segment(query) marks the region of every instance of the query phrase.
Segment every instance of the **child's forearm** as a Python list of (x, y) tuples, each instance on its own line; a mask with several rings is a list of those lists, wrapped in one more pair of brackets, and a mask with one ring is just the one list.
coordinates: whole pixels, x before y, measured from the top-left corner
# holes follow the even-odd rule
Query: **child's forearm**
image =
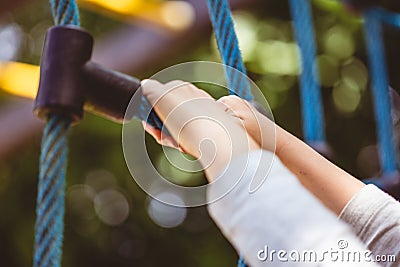
[[(334, 258), (330, 252), (334, 251), (339, 240), (345, 240), (349, 246), (347, 251), (365, 251), (366, 247), (361, 243), (347, 225), (336, 218), (333, 213), (329, 211), (307, 190), (301, 185), (293, 174), (277, 159), (273, 162), (272, 166), (258, 162), (271, 162), (273, 158), (273, 153), (259, 150), (236, 158), (231, 162), (221, 180), (227, 182), (240, 179), (233, 189), (222, 198), (215, 202), (211, 201), (221, 192), (213, 184), (208, 187), (207, 195), (210, 201), (208, 208), (211, 216), (225, 235), (250, 266), (285, 266), (308, 267), (347, 266), (355, 267), (378, 266), (378, 264), (361, 259), (358, 263)], [(289, 254), (294, 251), (300, 253), (312, 251), (319, 254), (318, 261), (294, 260)], [(270, 175), (258, 190), (253, 193), (249, 193), (249, 187), (253, 180), (261, 180), (266, 173)], [(273, 255), (273, 251), (281, 253), (278, 260), (277, 254)], [(247, 166), (244, 170), (243, 165)]]
[(235, 112), (236, 117), (240, 118), (249, 134), (263, 149), (273, 151), (276, 144), (276, 154), (285, 165), (289, 169), (297, 176), (302, 184), (313, 194), (317, 197), (329, 208), (337, 214), (341, 211), (348, 202), (365, 184), (359, 181), (330, 162), (316, 152), (300, 140), (276, 125), (269, 119), (253, 108), (250, 104), (235, 96), (228, 96), (218, 100)]
[(339, 214), (345, 206), (351, 199), (365, 184), (341, 169), (326, 159), (303, 142), (283, 129), (277, 126), (276, 130), (277, 146), (276, 154), (285, 165), (297, 176), (301, 183), (327, 207), (337, 214)]

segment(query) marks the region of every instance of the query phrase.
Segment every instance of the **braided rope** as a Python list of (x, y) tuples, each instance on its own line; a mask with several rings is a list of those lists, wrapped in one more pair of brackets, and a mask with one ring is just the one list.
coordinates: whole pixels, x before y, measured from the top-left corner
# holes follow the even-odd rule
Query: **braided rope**
[(369, 11), (369, 16), (372, 16), (387, 24), (397, 27), (400, 27), (400, 14), (392, 12), (389, 11), (382, 8), (381, 8), (376, 7), (370, 10)]
[[(245, 78), (246, 70), (241, 55), (229, 5), (227, 0), (207, 0), (210, 17), (215, 33), (219, 50), (223, 63), (229, 67), (225, 68), (229, 91), (229, 93), (237, 95), (247, 100), (254, 100), (248, 82)], [(138, 119), (146, 121), (155, 128), (162, 129), (162, 123), (154, 111), (151, 105), (146, 98), (142, 96), (142, 103), (140, 107), (140, 112), (136, 116)]]
[(240, 257), (238, 261), (237, 267), (246, 267), (247, 266), (242, 257)]
[(375, 113), (375, 117), (377, 125), (377, 134), (379, 146), (380, 158), (382, 169), (384, 175), (389, 175), (397, 172), (398, 162), (396, 149), (397, 147), (397, 142), (394, 133), (394, 129), (391, 117), (391, 105), (389, 93), (389, 85), (388, 80), (384, 46), (382, 36), (382, 25), (374, 10), (365, 11), (365, 35), (370, 67), (373, 99)]
[[(227, 66), (225, 70), (229, 92), (231, 94), (237, 95), (242, 98), (248, 100), (253, 100), (254, 98), (248, 81), (245, 79), (247, 72), (243, 62), (237, 36), (235, 30), (230, 7), (227, 0), (207, 0), (207, 4), (210, 18), (214, 31), (219, 51), (223, 64)], [(247, 267), (241, 255), (238, 261), (238, 267)]]
[(237, 95), (247, 100), (253, 100), (253, 98), (248, 81), (243, 77), (246, 77), (246, 69), (244, 65), (239, 47), (237, 36), (235, 32), (234, 25), (229, 5), (227, 0), (207, 0), (207, 4), (211, 21), (213, 26), (219, 50), (223, 63), (232, 68), (225, 68), (225, 71), (227, 78), (229, 93)]
[[(61, 266), (63, 232), (65, 185), (65, 179), (67, 152), (68, 150), (67, 137), (70, 124), (70, 120), (59, 116), (56, 114), (49, 114), (44, 130), (42, 140), (37, 201), (36, 214), (37, 214), (34, 250), (34, 267), (57, 266)], [(78, 9), (75, 0), (51, 0), (50, 3), (55, 23), (58, 25), (65, 25), (70, 24), (79, 26), (79, 18)]]
[(55, 25), (72, 25), (79, 26), (79, 14), (78, 7), (75, 0), (49, 0), (50, 4), (54, 21)]
[(61, 119), (56, 115), (49, 116), (49, 118), (44, 130), (42, 141), (42, 149), (40, 161), (40, 169), (37, 202), (37, 216), (36, 225), (34, 263), (34, 267), (45, 266), (60, 266), (63, 234), (64, 200), (66, 159), (67, 155), (67, 137), (68, 129), (70, 124), (68, 120)]
[[(246, 70), (241, 55), (229, 5), (227, 0), (207, 0), (207, 3), (212, 23), (215, 33), (219, 50), (224, 64), (228, 66), (225, 71), (227, 78), (229, 93), (237, 95), (247, 100), (253, 100), (253, 96), (251, 92), (250, 87), (246, 79), (245, 80)], [(139, 112), (136, 116), (138, 119), (146, 121), (155, 128), (162, 129), (162, 123), (154, 111), (151, 105), (143, 95)]]
[(147, 121), (148, 125), (149, 124), (157, 129), (162, 129), (167, 132), (166, 128), (163, 128), (163, 124), (162, 122), (153, 109), (151, 104), (146, 97), (142, 96), (141, 97), (141, 103), (140, 107), (139, 112), (140, 113), (136, 114), (136, 118), (142, 121)]
[(315, 143), (325, 142), (324, 114), (322, 104), (321, 94), (319, 84), (319, 76), (317, 68), (314, 64), (314, 61), (316, 57), (316, 52), (315, 35), (310, 4), (309, 0), (290, 0), (290, 8), (293, 19), (295, 35), (301, 54), (302, 69), (300, 82), (302, 106), (303, 126), (304, 138), (306, 142), (310, 144)]

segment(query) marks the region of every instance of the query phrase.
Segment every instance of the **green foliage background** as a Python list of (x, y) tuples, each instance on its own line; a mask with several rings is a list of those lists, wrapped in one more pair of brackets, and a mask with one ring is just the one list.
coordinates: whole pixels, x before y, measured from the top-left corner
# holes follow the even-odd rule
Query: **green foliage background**
[[(189, 209), (186, 220), (178, 227), (171, 229), (161, 228), (150, 219), (147, 212), (149, 199), (131, 178), (123, 158), (121, 143), (121, 126), (87, 113), (83, 122), (71, 130), (69, 162), (67, 178), (68, 187), (63, 262), (63, 266), (236, 266), (237, 255), (208, 216), (205, 207)], [(318, 62), (320, 67), (328, 140), (335, 152), (335, 163), (360, 178), (370, 177), (379, 174), (375, 143), (375, 124), (372, 109), (361, 19), (349, 13), (334, 0), (314, 0), (313, 4), (318, 46)], [(299, 97), (297, 81), (299, 69), (288, 8), (286, 1), (270, 0), (252, 9), (235, 12), (235, 18), (246, 63), (250, 71), (250, 75), (257, 83), (270, 103), (276, 122), (301, 138), (301, 122)], [(40, 136), (36, 136), (31, 142), (0, 162), (0, 244), (1, 266), (30, 266), (32, 261), (33, 230), (40, 143)], [(3, 21), (17, 23), (28, 36), (24, 41), (18, 57), (19, 61), (38, 64), (45, 30), (52, 22), (47, 1), (37, 0), (31, 4), (5, 16)], [(116, 226), (107, 225), (96, 214), (92, 197), (84, 190), (88, 185), (88, 177), (94, 173), (99, 176), (99, 184), (95, 191), (110, 189), (120, 192), (126, 199), (129, 205), (129, 216), (124, 222)], [(399, 44), (400, 30), (385, 26), (385, 37), (391, 84), (393, 88), (400, 88), (399, 61), (400, 55)], [(121, 23), (87, 11), (81, 10), (82, 25), (96, 36), (100, 36), (117, 28)], [(212, 36), (193, 49), (192, 53), (183, 55), (171, 62), (176, 63), (192, 60), (204, 60), (219, 61)], [(182, 175), (170, 168), (163, 166), (160, 159), (161, 149), (151, 138), (147, 138), (149, 151), (156, 165), (171, 175)], [(394, 11), (399, 10), (400, 6), (396, 1), (382, 1), (386, 7)], [(6, 103), (11, 97), (1, 93), (1, 103)], [(222, 95), (221, 91), (210, 88), (204, 88), (216, 95)], [(153, 73), (134, 74), (142, 78), (149, 76)]]

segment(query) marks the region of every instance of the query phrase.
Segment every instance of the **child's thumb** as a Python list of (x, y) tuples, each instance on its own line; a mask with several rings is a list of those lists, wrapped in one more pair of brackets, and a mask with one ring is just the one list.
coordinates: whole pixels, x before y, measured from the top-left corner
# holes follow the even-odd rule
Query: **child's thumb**
[(152, 105), (154, 105), (157, 101), (164, 93), (164, 85), (161, 83), (155, 80), (149, 79), (145, 79), (141, 81), (141, 88), (143, 96), (147, 98)]

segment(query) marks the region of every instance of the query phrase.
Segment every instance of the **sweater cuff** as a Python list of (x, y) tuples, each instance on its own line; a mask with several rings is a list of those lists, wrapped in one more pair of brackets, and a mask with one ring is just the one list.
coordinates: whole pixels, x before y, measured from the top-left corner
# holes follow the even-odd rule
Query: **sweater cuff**
[(370, 184), (363, 187), (347, 204), (339, 215), (339, 219), (349, 224), (357, 236), (362, 236), (363, 229), (369, 224), (370, 219), (381, 211), (388, 201), (392, 200), (392, 197), (387, 194), (374, 185)]

